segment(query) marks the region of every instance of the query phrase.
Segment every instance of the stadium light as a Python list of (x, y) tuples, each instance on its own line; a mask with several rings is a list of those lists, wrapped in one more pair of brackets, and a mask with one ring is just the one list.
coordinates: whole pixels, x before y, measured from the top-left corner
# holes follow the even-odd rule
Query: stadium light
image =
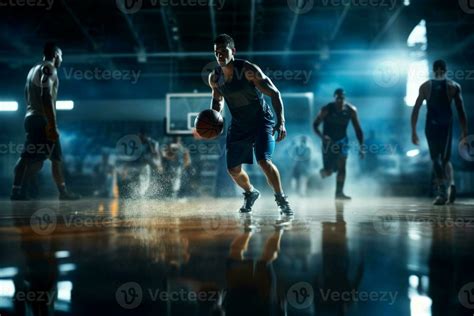
[(13, 112), (18, 110), (18, 103), (15, 101), (0, 101), (0, 111), (7, 112)]
[(413, 158), (419, 155), (420, 154), (420, 150), (418, 149), (413, 149), (415, 150), (411, 150), (406, 153), (406, 156), (412, 158)]
[(66, 101), (57, 101), (56, 104), (56, 109), (59, 110), (73, 110), (74, 108), (74, 102), (72, 101), (68, 100)]

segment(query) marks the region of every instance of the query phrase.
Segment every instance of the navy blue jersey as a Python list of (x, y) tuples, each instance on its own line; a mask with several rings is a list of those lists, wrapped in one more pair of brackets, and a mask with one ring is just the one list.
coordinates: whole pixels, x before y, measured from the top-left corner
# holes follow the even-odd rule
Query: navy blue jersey
[(323, 134), (328, 136), (334, 141), (338, 141), (342, 139), (347, 137), (347, 128), (352, 118), (353, 112), (354, 111), (349, 105), (345, 105), (342, 111), (338, 111), (335, 103), (330, 103), (324, 108), (327, 110), (327, 114), (323, 122)]
[(447, 80), (431, 80), (431, 94), (427, 102), (427, 124), (442, 125), (446, 126), (451, 124), (453, 115), (451, 107), (451, 101), (448, 94), (447, 85)]
[(246, 79), (244, 66), (247, 61), (237, 59), (233, 61), (234, 71), (233, 77), (230, 82), (225, 82), (224, 74), (221, 67), (215, 68), (215, 75), (214, 79), (217, 84), (217, 89), (224, 98), (232, 116), (232, 126), (241, 130), (249, 131), (255, 129), (258, 125), (265, 124), (272, 116), (271, 111), (262, 94), (255, 86), (254, 84)]

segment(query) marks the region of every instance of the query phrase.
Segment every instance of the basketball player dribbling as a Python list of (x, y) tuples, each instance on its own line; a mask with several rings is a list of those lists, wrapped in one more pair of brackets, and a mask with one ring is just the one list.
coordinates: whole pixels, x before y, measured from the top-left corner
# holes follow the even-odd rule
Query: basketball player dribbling
[[(275, 194), (275, 200), (282, 215), (291, 216), (293, 212), (283, 191), (279, 171), (272, 161), (272, 155), (275, 148), (275, 133), (277, 133), (276, 142), (282, 141), (286, 136), (284, 109), (280, 92), (259, 67), (245, 60), (235, 59), (236, 50), (233, 38), (226, 34), (221, 34), (214, 40), (214, 53), (219, 66), (210, 74), (209, 81), (212, 91), (212, 109), (222, 113), (225, 100), (232, 116), (232, 120), (227, 137), (227, 165), (228, 171), (234, 182), (244, 190), (244, 203), (240, 210), (241, 213), (250, 213), (255, 202), (260, 197), (260, 192), (253, 187), (247, 174), (242, 168), (242, 164), (252, 164), (254, 155)], [(276, 126), (269, 105), (264, 101), (263, 93), (271, 98), (273, 107), (276, 113)]]

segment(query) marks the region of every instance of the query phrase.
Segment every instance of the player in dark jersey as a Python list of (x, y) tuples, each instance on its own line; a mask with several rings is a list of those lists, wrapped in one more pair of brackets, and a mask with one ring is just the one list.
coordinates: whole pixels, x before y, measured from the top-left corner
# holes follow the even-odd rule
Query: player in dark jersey
[[(242, 168), (242, 164), (252, 164), (254, 154), (259, 165), (265, 174), (269, 184), (274, 189), (276, 201), (281, 213), (285, 215), (293, 215), (286, 196), (283, 192), (278, 168), (272, 162), (272, 156), (275, 146), (274, 133), (278, 132), (276, 142), (282, 141), (286, 136), (284, 109), (281, 94), (268, 77), (263, 73), (259, 67), (245, 60), (234, 59), (236, 51), (234, 40), (228, 34), (221, 34), (214, 40), (214, 52), (219, 66), (209, 75), (209, 83), (212, 89), (212, 109), (221, 113), (226, 102), (232, 116), (232, 122), (227, 135), (227, 166), (229, 173), (233, 179), (244, 191), (244, 204), (240, 210), (244, 214), (252, 211), (252, 206), (259, 197), (260, 193), (251, 185), (248, 175)], [(264, 100), (263, 94), (270, 97), (277, 116), (276, 126), (273, 119), (273, 115), (269, 106)]]
[[(437, 195), (433, 205), (443, 205), (447, 203), (454, 203), (456, 196), (456, 191), (453, 174), (453, 168), (450, 161), (452, 141), (453, 115), (451, 105), (454, 99), (458, 114), (462, 131), (461, 140), (464, 140), (468, 134), (468, 127), (462, 94), (461, 86), (457, 83), (446, 78), (447, 67), (445, 61), (439, 60), (434, 63), (433, 68), (435, 79), (425, 82), (420, 88), (418, 97), (412, 113), (411, 121), (412, 131), (412, 143), (419, 146), (419, 139), (417, 133), (417, 123), (420, 109), (426, 99), (427, 105), (427, 114), (425, 132), (436, 177)], [(449, 197), (448, 194), (448, 185), (449, 187)]]
[(50, 159), (52, 163), (52, 174), (59, 192), (59, 198), (62, 200), (75, 200), (80, 197), (68, 191), (65, 184), (62, 168), (62, 155), (61, 146), (59, 140), (59, 134), (56, 122), (56, 111), (55, 106), (57, 97), (59, 81), (57, 74), (57, 70), (60, 66), (62, 61), (62, 53), (61, 49), (52, 43), (47, 43), (44, 48), (44, 58), (42, 62), (34, 66), (30, 71), (28, 75), (25, 89), (25, 93), (27, 108), (24, 124), (26, 132), (26, 140), (23, 152), (15, 167), (14, 174), (14, 180), (11, 197), (11, 200), (26, 200), (28, 199), (22, 187), (28, 178), (38, 172), (42, 168), (44, 160)]
[[(320, 172), (323, 178), (330, 176), (333, 172), (337, 172), (336, 199), (345, 200), (350, 200), (351, 198), (345, 195), (343, 191), (346, 177), (346, 164), (349, 151), (349, 144), (347, 134), (347, 126), (352, 122), (360, 147), (360, 157), (363, 159), (365, 155), (363, 148), (364, 141), (363, 132), (358, 117), (356, 107), (345, 102), (345, 93), (343, 89), (337, 89), (334, 94), (335, 101), (323, 107), (315, 120), (313, 124), (314, 130), (319, 137), (321, 137), (323, 144), (323, 168)], [(319, 129), (319, 125), (323, 122), (323, 133)]]

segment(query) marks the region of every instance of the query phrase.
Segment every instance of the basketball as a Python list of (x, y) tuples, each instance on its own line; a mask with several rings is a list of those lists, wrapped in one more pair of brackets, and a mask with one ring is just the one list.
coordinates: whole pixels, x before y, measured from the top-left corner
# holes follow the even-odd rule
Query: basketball
[(220, 113), (212, 109), (208, 109), (201, 112), (198, 116), (195, 121), (195, 126), (197, 134), (201, 137), (205, 139), (213, 139), (217, 137), (222, 133), (224, 125), (224, 120)]

